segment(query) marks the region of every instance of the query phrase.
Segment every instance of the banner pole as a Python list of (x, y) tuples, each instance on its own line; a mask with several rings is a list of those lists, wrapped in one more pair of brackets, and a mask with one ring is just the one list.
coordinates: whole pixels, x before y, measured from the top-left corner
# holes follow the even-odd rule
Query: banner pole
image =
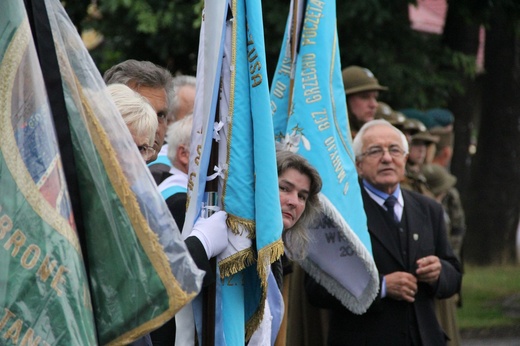
[[(216, 311), (216, 282), (214, 282), (203, 289), (203, 309), (204, 313), (202, 317), (202, 326), (203, 331), (202, 336), (202, 346), (215, 346), (215, 325), (216, 321), (215, 317)], [(219, 206), (218, 199), (218, 175), (215, 179), (206, 182), (205, 189), (206, 206), (211, 207)], [(218, 144), (213, 138), (212, 142), (211, 153), (208, 168), (208, 177), (213, 173), (213, 169), (218, 163)], [(210, 259), (210, 269), (216, 274), (217, 272), (216, 256)], [(207, 217), (211, 216), (216, 211), (209, 207), (206, 212)], [(215, 279), (218, 280), (218, 274)], [(217, 115), (218, 113), (218, 105), (217, 107)]]

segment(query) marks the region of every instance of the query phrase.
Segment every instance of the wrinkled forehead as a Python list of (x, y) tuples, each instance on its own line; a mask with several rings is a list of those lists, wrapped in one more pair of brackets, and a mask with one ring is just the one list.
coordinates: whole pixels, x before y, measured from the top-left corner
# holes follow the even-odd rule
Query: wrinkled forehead
[(376, 125), (367, 129), (363, 137), (363, 147), (365, 148), (377, 145), (385, 146), (396, 145), (402, 148), (402, 140), (400, 134), (394, 129), (388, 126), (382, 125)]
[(154, 142), (150, 143), (150, 138), (149, 136), (137, 133), (137, 131), (130, 129), (131, 134), (134, 141), (137, 146), (150, 145)]
[(156, 113), (167, 113), (168, 107), (168, 103), (167, 94), (164, 88), (160, 87), (151, 87), (139, 85), (134, 85), (132, 88), (142, 96), (146, 98), (148, 102), (152, 105)]

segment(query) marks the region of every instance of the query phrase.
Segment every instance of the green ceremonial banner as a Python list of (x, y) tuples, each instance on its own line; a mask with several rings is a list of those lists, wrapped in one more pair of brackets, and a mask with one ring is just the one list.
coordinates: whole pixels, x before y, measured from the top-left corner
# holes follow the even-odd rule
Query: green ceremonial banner
[[(54, 120), (56, 106), (48, 100), (47, 93), (54, 95), (42, 77), (46, 72), (39, 63), (22, 0), (0, 2), (0, 305), (0, 345), (119, 345), (131, 342), (155, 329), (170, 319), (200, 291), (203, 272), (197, 269), (164, 202), (121, 117), (105, 90), (105, 84), (63, 8), (58, 0), (45, 0), (46, 11), (34, 10), (44, 2), (33, 1), (33, 16), (45, 16), (52, 31), (52, 51), (61, 80), (59, 91), (64, 99), (79, 190), (79, 195), (70, 196), (62, 168), (73, 163), (60, 154), (55, 128), (64, 126)], [(80, 247), (70, 199), (80, 199), (84, 240)], [(37, 44), (40, 62), (46, 59), (42, 46)], [(87, 249), (83, 259), (80, 248)]]
[(0, 345), (96, 345), (95, 330), (88, 285), (65, 182), (63, 176), (49, 108), (27, 18), (21, 1), (3, 1), (0, 5), (0, 307)]

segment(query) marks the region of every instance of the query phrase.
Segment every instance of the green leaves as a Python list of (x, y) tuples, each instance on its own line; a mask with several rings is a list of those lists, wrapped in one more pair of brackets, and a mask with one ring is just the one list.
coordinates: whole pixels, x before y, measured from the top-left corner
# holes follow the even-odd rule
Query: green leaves
[[(413, 107), (424, 108), (445, 106), (450, 94), (459, 93), (463, 90), (462, 79), (476, 77), (475, 56), (449, 50), (439, 35), (421, 33), (411, 30), (408, 15), (408, 5), (415, 1), (401, 0), (388, 1), (378, 0), (359, 1), (337, 1), (337, 26), (343, 67), (355, 64), (371, 69), (382, 84), (390, 87), (388, 91), (381, 94), (381, 99), (396, 109)], [(148, 60), (168, 67), (174, 72), (195, 74), (198, 48), (199, 31), (204, 1), (182, 0), (105, 0), (98, 2), (103, 18), (86, 20), (75, 20), (84, 27), (93, 27), (104, 35), (104, 43), (91, 53), (102, 71), (123, 60), (130, 58)], [(289, 9), (290, 1), (264, 1), (262, 5), (266, 45), (267, 69), (271, 78), (278, 58)], [(487, 0), (451, 0), (449, 6), (467, 14), (464, 18), (480, 23), (484, 22), (487, 13), (497, 6), (503, 6), (511, 10), (511, 15), (520, 13), (518, 2), (514, 0), (491, 1)], [(77, 14), (86, 10), (72, 3), (66, 8)]]

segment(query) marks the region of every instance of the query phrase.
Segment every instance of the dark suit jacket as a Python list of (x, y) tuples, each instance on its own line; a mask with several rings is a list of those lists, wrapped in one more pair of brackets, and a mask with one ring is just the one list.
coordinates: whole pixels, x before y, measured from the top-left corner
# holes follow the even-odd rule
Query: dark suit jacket
[(381, 282), (384, 275), (398, 271), (415, 273), (415, 261), (430, 254), (440, 257), (442, 268), (438, 283), (433, 287), (425, 283), (419, 282), (414, 304), (387, 298), (378, 298), (364, 315), (355, 315), (345, 308), (322, 287), (309, 277), (307, 277), (306, 287), (311, 303), (320, 307), (331, 308), (331, 314), (329, 330), (329, 345), (407, 345), (410, 323), (417, 323), (418, 328), (423, 345), (446, 345), (446, 337), (439, 325), (435, 315), (433, 297), (444, 298), (449, 297), (459, 291), (462, 277), (459, 264), (451, 249), (447, 238), (441, 205), (432, 199), (413, 192), (402, 189), (404, 201), (404, 210), (401, 222), (408, 230), (408, 252), (404, 259), (400, 251), (398, 235), (384, 209), (373, 200), (362, 187), (362, 194), (372, 245), (373, 256), (380, 275)]

